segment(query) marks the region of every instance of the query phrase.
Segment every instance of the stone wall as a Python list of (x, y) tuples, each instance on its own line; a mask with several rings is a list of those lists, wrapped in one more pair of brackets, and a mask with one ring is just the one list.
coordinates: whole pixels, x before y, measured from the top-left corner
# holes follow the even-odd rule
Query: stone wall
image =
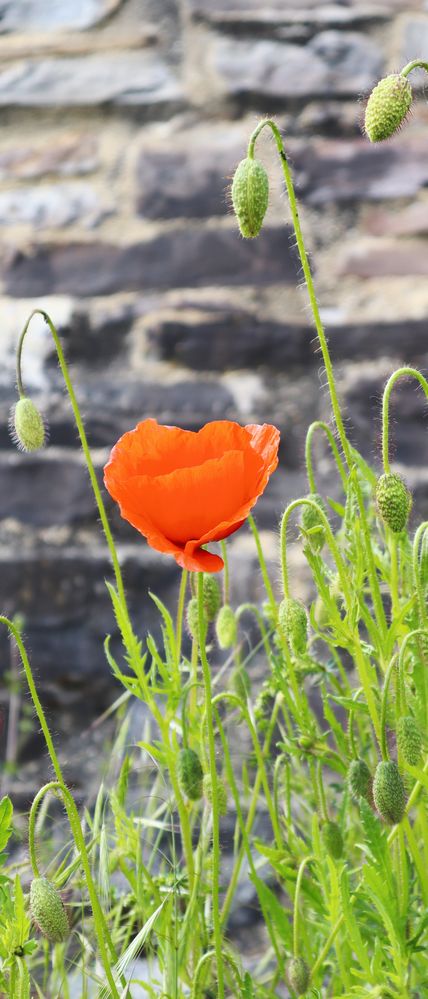
[[(416, 56), (428, 57), (428, 5), (422, 0), (268, 0), (13, 0), (0, 0), (0, 495), (0, 605), (8, 614), (23, 611), (30, 648), (47, 701), (82, 705), (82, 683), (92, 695), (85, 708), (94, 714), (112, 695), (101, 640), (114, 627), (104, 584), (108, 563), (70, 411), (47, 330), (36, 318), (24, 354), (24, 382), (48, 417), (51, 445), (40, 456), (23, 456), (12, 449), (7, 430), (8, 411), (14, 399), (14, 352), (19, 331), (32, 308), (42, 305), (57, 323), (69, 357), (98, 469), (118, 436), (145, 415), (193, 429), (214, 417), (276, 422), (283, 432), (281, 466), (257, 512), (267, 541), (286, 501), (304, 491), (303, 448), (307, 423), (330, 412), (304, 292), (273, 144), (263, 135), (257, 148), (271, 175), (272, 205), (260, 239), (245, 243), (238, 235), (225, 190), (259, 115), (275, 113), (285, 134), (302, 207), (302, 222), (312, 254), (317, 286), (355, 442), (371, 460), (379, 460), (379, 397), (385, 377), (399, 361), (426, 366), (428, 287), (428, 115), (421, 77), (413, 76), (419, 96), (410, 124), (392, 142), (374, 148), (360, 135), (361, 100), (379, 76)], [(141, 628), (153, 625), (148, 586), (171, 602), (178, 580), (172, 562), (149, 551), (143, 541), (114, 515), (133, 612)], [(394, 437), (396, 453), (423, 509), (428, 496), (424, 403), (412, 386), (396, 391)], [(260, 580), (251, 570), (253, 554), (244, 531), (234, 541), (239, 594), (254, 595)], [(320, 474), (331, 493), (336, 489), (320, 444)], [(8, 643), (0, 634), (0, 668), (8, 668)]]

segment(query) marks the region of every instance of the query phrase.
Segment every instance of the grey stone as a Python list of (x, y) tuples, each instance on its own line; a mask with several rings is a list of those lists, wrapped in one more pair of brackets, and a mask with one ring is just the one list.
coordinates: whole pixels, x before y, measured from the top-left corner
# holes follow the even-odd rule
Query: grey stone
[(0, 224), (9, 226), (20, 224), (31, 225), (34, 229), (53, 228), (62, 228), (77, 223), (84, 228), (93, 229), (114, 212), (112, 204), (108, 204), (106, 200), (102, 201), (96, 189), (86, 184), (70, 183), (64, 184), (19, 188), (14, 190), (0, 191)]
[(354, 96), (355, 92), (371, 87), (381, 73), (382, 61), (377, 44), (371, 39), (357, 33), (330, 30), (318, 33), (306, 46), (264, 40), (255, 43), (252, 39), (233, 38), (216, 35), (206, 49), (201, 45), (199, 72), (203, 89), (202, 75), (207, 67), (216, 75), (220, 92), (231, 97), (274, 99), (283, 103), (286, 99), (328, 96), (332, 94)]
[(193, 130), (174, 139), (171, 150), (164, 140), (157, 145), (146, 143), (142, 145), (137, 167), (138, 197), (138, 211), (143, 216), (150, 219), (177, 217), (200, 218), (226, 214), (229, 206), (229, 189), (234, 170), (245, 152), (246, 141), (241, 130), (223, 128), (221, 133), (208, 130)]
[(96, 136), (88, 133), (58, 133), (52, 135), (41, 145), (25, 143), (9, 147), (3, 147), (0, 151), (0, 180), (12, 178), (22, 180), (33, 179), (50, 175), (66, 177), (91, 173), (99, 166), (98, 141)]
[(94, 26), (117, 10), (122, 0), (0, 0), (0, 32), (54, 31), (60, 29), (78, 30), (90, 28)]
[(276, 228), (265, 227), (256, 242), (244, 241), (235, 228), (202, 229), (186, 227), (157, 235), (146, 241), (127, 246), (120, 246), (109, 243), (77, 243), (37, 245), (30, 252), (16, 251), (3, 269), (7, 293), (13, 296), (26, 297), (57, 293), (84, 296), (103, 295), (123, 291), (199, 286), (207, 283), (211, 285), (258, 284), (263, 285), (283, 281), (293, 284), (298, 273), (296, 253), (289, 244), (289, 227), (283, 226)]
[(52, 57), (15, 63), (0, 73), (0, 106), (63, 107), (102, 105), (106, 104), (157, 107), (161, 105), (177, 107), (183, 99), (182, 89), (172, 71), (162, 59), (152, 51), (113, 52), (83, 56), (56, 58)]
[(382, 240), (355, 240), (354, 244), (348, 246), (341, 256), (338, 268), (340, 274), (354, 275), (363, 278), (368, 278), (390, 276), (424, 276), (428, 275), (428, 247), (423, 240)]
[(296, 146), (293, 150), (293, 161), (299, 186), (299, 196), (315, 205), (363, 200), (380, 200), (413, 196), (428, 183), (428, 168), (425, 139), (421, 136), (406, 135), (390, 144), (371, 145), (364, 138), (352, 140), (318, 140)]

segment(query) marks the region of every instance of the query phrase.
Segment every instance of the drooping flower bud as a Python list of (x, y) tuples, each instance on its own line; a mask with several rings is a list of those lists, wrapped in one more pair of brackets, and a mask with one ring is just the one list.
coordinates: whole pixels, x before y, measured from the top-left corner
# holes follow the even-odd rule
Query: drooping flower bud
[(214, 620), (219, 610), (221, 602), (221, 594), (218, 582), (212, 575), (204, 575), (203, 584), (203, 596), (204, 608), (208, 622), (210, 622)]
[[(308, 539), (313, 550), (317, 552), (321, 550), (325, 542), (325, 528), (320, 515), (316, 509), (312, 506), (305, 504), (302, 508), (300, 523), (302, 529), (305, 533), (310, 532)], [(325, 512), (324, 503), (321, 496), (317, 494), (308, 494), (307, 499), (315, 503)]]
[(9, 425), (12, 437), (17, 446), (24, 451), (31, 452), (42, 448), (45, 443), (46, 437), (45, 425), (41, 414), (32, 400), (26, 397), (22, 397), (18, 401), (11, 414)]
[(378, 479), (375, 492), (377, 507), (380, 515), (384, 521), (389, 527), (393, 533), (400, 533), (406, 526), (412, 503), (412, 497), (403, 479), (397, 473), (385, 473)]
[(308, 989), (310, 980), (310, 969), (306, 961), (301, 957), (294, 957), (288, 962), (287, 969), (287, 977), (290, 988), (295, 992), (298, 997), (304, 994)]
[[(225, 815), (227, 811), (227, 789), (225, 783), (221, 778), (217, 778), (217, 791), (218, 809), (221, 816)], [(213, 797), (212, 782), (211, 774), (209, 773), (203, 777), (203, 789), (204, 795), (209, 804), (212, 806)]]
[(189, 748), (182, 748), (179, 754), (177, 769), (177, 773), (180, 786), (187, 797), (191, 800), (195, 801), (201, 798), (203, 793), (203, 771), (201, 763), (196, 752)]
[(342, 859), (343, 851), (343, 839), (341, 831), (337, 823), (330, 821), (325, 821), (321, 827), (321, 838), (329, 856), (336, 860)]
[(373, 792), (375, 804), (379, 813), (386, 823), (395, 825), (401, 821), (405, 813), (406, 801), (406, 795), (404, 785), (397, 764), (392, 761), (383, 761), (378, 764), (375, 774), (373, 784)]
[(226, 604), (219, 611), (216, 621), (216, 630), (217, 640), (220, 648), (224, 650), (235, 646), (237, 641), (237, 623), (236, 616), (230, 605)]
[(52, 943), (58, 943), (63, 941), (68, 937), (70, 929), (67, 912), (59, 892), (49, 880), (43, 877), (37, 877), (31, 882), (30, 891), (30, 907), (32, 918), (43, 935)]
[(308, 622), (306, 610), (302, 603), (292, 598), (284, 598), (279, 606), (278, 613), (279, 625), (284, 635), (287, 639), (293, 652), (297, 654), (304, 654), (307, 648), (308, 634)]
[(233, 207), (239, 226), (240, 232), (244, 238), (254, 238), (260, 233), (268, 203), (269, 193), (269, 182), (267, 173), (261, 162), (253, 158), (247, 157), (239, 163), (234, 175), (231, 191)]
[(412, 89), (407, 77), (400, 74), (391, 74), (384, 78), (376, 85), (371, 93), (366, 106), (364, 127), (366, 134), (371, 142), (378, 142), (389, 138), (397, 131), (404, 122), (410, 109), (412, 101)]
[(398, 750), (405, 762), (411, 766), (418, 766), (421, 760), (423, 745), (421, 731), (415, 719), (411, 715), (400, 717), (397, 724), (397, 744)]
[(186, 621), (187, 629), (191, 638), (197, 641), (199, 633), (199, 619), (198, 602), (197, 598), (193, 597), (188, 602), (186, 610)]
[(360, 759), (356, 759), (351, 762), (348, 771), (347, 778), (348, 786), (353, 797), (358, 799), (363, 798), (370, 803), (372, 796), (372, 777), (369, 769), (366, 763)]

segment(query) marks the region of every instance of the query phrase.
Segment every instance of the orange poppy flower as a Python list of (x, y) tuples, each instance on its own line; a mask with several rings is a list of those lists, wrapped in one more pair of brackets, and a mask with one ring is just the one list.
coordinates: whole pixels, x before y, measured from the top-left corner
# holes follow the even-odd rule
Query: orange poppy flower
[(250, 425), (243, 427), (231, 421), (208, 422), (198, 433), (160, 425), (153, 419), (146, 419), (121, 437), (113, 449), (104, 470), (104, 482), (111, 496), (118, 502), (122, 517), (143, 534), (152, 548), (173, 555), (179, 565), (192, 571), (216, 572), (222, 569), (224, 563), (220, 557), (203, 549), (203, 545), (226, 538), (241, 526), (264, 489), (278, 462), (279, 431), (272, 425)]

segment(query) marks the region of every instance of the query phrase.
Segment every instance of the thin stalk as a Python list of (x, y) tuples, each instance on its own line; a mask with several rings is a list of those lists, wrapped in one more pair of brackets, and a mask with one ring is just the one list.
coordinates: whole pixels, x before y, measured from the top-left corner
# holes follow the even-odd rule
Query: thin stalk
[(316, 858), (312, 855), (308, 855), (301, 863), (298, 872), (296, 882), (294, 901), (293, 928), (293, 953), (295, 957), (299, 956), (299, 905), (302, 881), (305, 867)]
[(343, 488), (346, 493), (347, 485), (347, 476), (345, 467), (343, 463), (333, 434), (328, 425), (323, 421), (317, 420), (310, 425), (306, 435), (305, 450), (305, 457), (309, 488), (312, 493), (317, 493), (313, 468), (312, 445), (312, 441), (315, 431), (322, 430), (327, 437), (331, 449), (337, 466)]
[(188, 571), (183, 568), (181, 576), (176, 619), (176, 668), (178, 672), (180, 662), (181, 654), (183, 623), (184, 606), (188, 576)]
[(389, 450), (389, 415), (390, 399), (392, 391), (396, 383), (400, 378), (407, 377), (415, 378), (421, 386), (426, 396), (428, 397), (428, 382), (421, 373), (417, 369), (410, 367), (401, 367), (394, 372), (390, 377), (385, 387), (383, 396), (382, 409), (382, 460), (385, 473), (390, 473)]
[(257, 527), (252, 514), (247, 519), (254, 537), (261, 570), (264, 584), (274, 618), (276, 621), (277, 617), (277, 606), (271, 583), (269, 577)]
[(212, 811), (213, 831), (212, 862), (212, 905), (214, 946), (216, 955), (217, 975), (217, 991), (218, 999), (225, 999), (225, 993), (222, 954), (222, 940), (219, 898), (220, 858), (218, 781), (217, 774), (214, 729), (214, 724), (210, 669), (206, 654), (205, 640), (206, 628), (204, 607), (203, 572), (198, 575), (198, 587), (197, 591), (200, 647), (199, 648), (202, 671), (205, 688), (205, 706), (207, 721), (209, 752), (209, 760), (212, 790)]

